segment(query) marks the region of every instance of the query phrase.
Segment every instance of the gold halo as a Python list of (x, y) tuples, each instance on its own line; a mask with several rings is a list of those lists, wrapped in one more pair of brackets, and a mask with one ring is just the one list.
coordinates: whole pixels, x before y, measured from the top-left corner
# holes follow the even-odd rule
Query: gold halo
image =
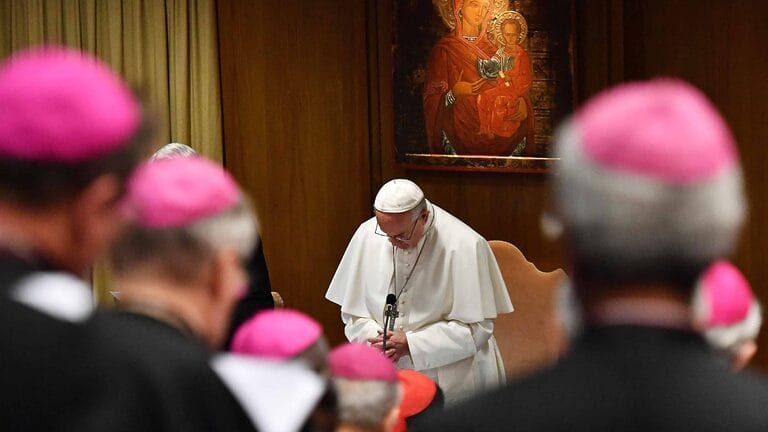
[(520, 30), (520, 35), (519, 33), (517, 44), (520, 45), (526, 40), (528, 28), (527, 23), (523, 15), (516, 11), (510, 10), (497, 15), (492, 19), (494, 22), (491, 28), (491, 32), (495, 41), (500, 45), (505, 46), (506, 42), (502, 34), (502, 25), (509, 20), (513, 20), (518, 23)]
[[(454, 30), (456, 27), (455, 17), (453, 8), (454, 0), (431, 0), (438, 14), (444, 23), (450, 30)], [(498, 15), (509, 7), (509, 0), (490, 0), (492, 6), (488, 13), (492, 16)]]

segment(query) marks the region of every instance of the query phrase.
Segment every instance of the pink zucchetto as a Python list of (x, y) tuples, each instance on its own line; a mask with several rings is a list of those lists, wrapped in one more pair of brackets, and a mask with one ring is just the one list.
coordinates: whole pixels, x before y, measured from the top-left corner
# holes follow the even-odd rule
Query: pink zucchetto
[(20, 52), (12, 56), (0, 66), (0, 157), (23, 161), (76, 163), (104, 156), (125, 146), (137, 131), (141, 121), (141, 110), (138, 102), (127, 86), (108, 66), (91, 55), (62, 47), (48, 46)]
[(703, 317), (705, 326), (726, 326), (735, 324), (745, 320), (754, 301), (754, 296), (749, 284), (741, 272), (729, 262), (720, 260), (714, 263), (703, 273), (700, 283), (701, 294), (709, 312), (708, 316)]
[(655, 80), (622, 84), (608, 89), (593, 97), (570, 118), (558, 127), (554, 149), (559, 160), (553, 180), (557, 211), (568, 237), (572, 252), (582, 264), (581, 269), (603, 279), (666, 278), (673, 274), (680, 274), (692, 284), (701, 268), (732, 251), (747, 212), (742, 172), (735, 143), (724, 120), (710, 101), (695, 87), (678, 79), (660, 78)]
[(581, 146), (585, 158), (604, 168), (652, 178), (671, 184), (692, 184), (714, 177), (725, 169), (738, 164), (738, 155), (734, 140), (728, 127), (711, 102), (698, 90), (685, 82), (670, 78), (665, 78), (644, 82), (639, 82), (620, 85), (595, 97), (579, 110), (573, 120), (581, 137)]
[(152, 229), (181, 227), (221, 213), (234, 207), (241, 200), (241, 193), (235, 181), (224, 169), (212, 162), (200, 157), (159, 160), (145, 163), (138, 168), (129, 181), (124, 207), (140, 226)]
[(398, 382), (398, 377), (396, 369), (392, 362), (380, 351), (368, 345), (353, 343), (346, 343), (332, 350), (328, 357), (328, 362), (330, 367), (331, 375), (336, 378), (342, 378), (350, 380), (365, 381), (377, 381)]
[(289, 359), (297, 356), (305, 351), (322, 337), (322, 327), (318, 322), (302, 312), (289, 309), (262, 310), (240, 326), (234, 336), (231, 346), (231, 351), (237, 353), (277, 359)]

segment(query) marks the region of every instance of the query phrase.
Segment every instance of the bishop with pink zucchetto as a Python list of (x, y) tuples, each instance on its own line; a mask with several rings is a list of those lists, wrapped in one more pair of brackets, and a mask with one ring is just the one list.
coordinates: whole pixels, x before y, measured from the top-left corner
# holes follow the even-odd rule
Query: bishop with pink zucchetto
[(739, 370), (745, 367), (757, 351), (757, 338), (762, 322), (762, 308), (745, 277), (737, 267), (725, 260), (718, 260), (706, 269), (698, 282), (696, 291), (693, 298), (694, 323), (699, 327), (707, 341), (717, 350), (730, 360), (733, 368)]
[[(637, 431), (720, 430), (759, 431), (768, 429), (768, 379), (746, 372), (734, 375), (694, 327), (691, 300), (698, 277), (714, 261), (732, 252), (747, 210), (737, 145), (725, 121), (701, 90), (679, 79), (662, 78), (649, 81), (627, 83), (606, 90), (590, 99), (558, 128), (555, 156), (560, 158), (553, 181), (555, 211), (562, 225), (572, 284), (580, 304), (585, 327), (568, 354), (554, 367), (453, 408), (423, 427), (423, 431), (466, 430), (502, 430)], [(717, 321), (745, 308), (742, 298), (729, 307), (715, 306), (712, 317)]]
[(0, 329), (0, 416), (3, 430), (126, 430), (123, 413), (131, 412), (139, 419), (152, 410), (141, 402), (129, 405), (123, 395), (141, 393), (144, 382), (133, 378), (132, 372), (117, 352), (92, 338), (93, 291), (89, 285), (91, 266), (108, 248), (124, 223), (119, 204), (124, 196), (126, 180), (149, 147), (150, 135), (140, 102), (117, 73), (95, 56), (68, 48), (51, 45), (18, 50), (0, 63)]

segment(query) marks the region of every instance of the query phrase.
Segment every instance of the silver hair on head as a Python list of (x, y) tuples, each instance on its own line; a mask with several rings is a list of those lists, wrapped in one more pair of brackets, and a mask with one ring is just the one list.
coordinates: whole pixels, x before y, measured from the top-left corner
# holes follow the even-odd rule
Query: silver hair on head
[(248, 257), (257, 245), (259, 229), (258, 221), (249, 200), (245, 196), (241, 196), (240, 202), (230, 210), (192, 224), (187, 228), (194, 236), (217, 249), (235, 248), (242, 257)]
[(562, 220), (570, 235), (572, 246), (580, 259), (598, 261), (610, 257), (617, 274), (625, 273), (639, 265), (661, 263), (671, 257), (690, 263), (706, 263), (731, 252), (746, 214), (746, 205), (741, 169), (737, 166), (725, 170), (707, 181), (689, 185), (672, 185), (643, 176), (612, 171), (587, 160), (580, 148), (581, 137), (577, 127), (571, 122), (566, 122), (557, 133), (557, 155), (561, 160), (554, 181), (557, 202)]
[(556, 289), (555, 296), (557, 317), (562, 325), (568, 339), (572, 340), (579, 336), (583, 329), (583, 316), (580, 302), (575, 292), (570, 280), (566, 277), (560, 283)]
[(170, 159), (194, 156), (198, 153), (191, 147), (185, 144), (179, 143), (170, 143), (165, 145), (156, 151), (152, 156), (150, 160), (166, 159)]
[(339, 415), (340, 422), (375, 429), (379, 428), (389, 412), (399, 404), (402, 396), (399, 382), (371, 381), (354, 380), (334, 377), (333, 381), (338, 395)]
[(418, 205), (408, 212), (412, 215), (413, 219), (417, 219), (427, 207), (427, 201), (424, 197)]

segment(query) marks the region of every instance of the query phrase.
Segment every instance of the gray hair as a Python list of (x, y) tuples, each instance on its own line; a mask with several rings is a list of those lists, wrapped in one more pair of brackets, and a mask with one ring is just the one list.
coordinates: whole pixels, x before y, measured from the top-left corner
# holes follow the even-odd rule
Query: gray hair
[(561, 160), (554, 184), (558, 209), (570, 236), (570, 244), (577, 260), (591, 270), (598, 269), (604, 278), (625, 279), (636, 277), (666, 278), (677, 273), (691, 279), (691, 287), (700, 270), (717, 257), (725, 256), (731, 252), (746, 214), (746, 204), (740, 166), (727, 169), (708, 181), (690, 185), (671, 185), (642, 176), (611, 171), (586, 160), (579, 147), (582, 138), (574, 124), (566, 122), (557, 133), (557, 155)]
[(170, 159), (194, 156), (198, 153), (191, 147), (185, 144), (179, 143), (169, 143), (159, 149), (151, 156), (150, 160), (166, 159)]
[(427, 208), (427, 202), (426, 198), (423, 198), (413, 209), (409, 210), (410, 215), (411, 215), (414, 220), (420, 216), (423, 211)]
[(556, 289), (555, 295), (556, 311), (557, 318), (562, 325), (566, 335), (569, 340), (573, 340), (580, 335), (583, 329), (583, 314), (579, 300), (569, 279), (565, 276)]
[(210, 245), (215, 249), (232, 248), (236, 249), (242, 257), (248, 257), (255, 247), (258, 240), (259, 227), (257, 219), (249, 199), (242, 194), (239, 203), (230, 210), (199, 221), (190, 225), (186, 228), (193, 236)]
[(257, 244), (259, 231), (258, 222), (249, 200), (244, 195), (238, 204), (228, 210), (186, 226), (179, 227), (154, 229), (135, 226), (128, 228), (111, 250), (111, 265), (117, 275), (146, 270), (148, 268), (156, 269), (164, 276), (177, 282), (190, 282), (198, 277), (203, 266), (212, 256), (222, 250), (230, 248), (235, 250), (244, 258), (248, 257)]
[(338, 395), (339, 415), (340, 423), (352, 424), (361, 427), (377, 430), (391, 410), (399, 405), (401, 398), (401, 390), (399, 382), (395, 382), (364, 380), (354, 380), (342, 378), (332, 378)]

